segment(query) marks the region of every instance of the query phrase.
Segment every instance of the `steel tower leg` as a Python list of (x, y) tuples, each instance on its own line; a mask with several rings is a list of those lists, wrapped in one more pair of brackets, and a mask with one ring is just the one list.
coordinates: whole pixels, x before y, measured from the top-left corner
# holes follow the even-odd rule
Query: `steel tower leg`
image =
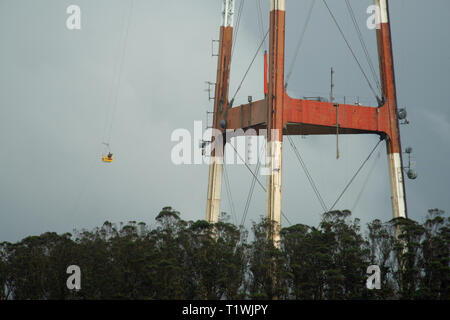
[(382, 93), (387, 109), (389, 120), (388, 126), (389, 136), (387, 140), (387, 150), (389, 169), (393, 218), (407, 218), (407, 212), (402, 154), (398, 116), (397, 111), (397, 104), (394, 67), (391, 33), (389, 19), (389, 9), (387, 0), (375, 0), (375, 5), (378, 6), (380, 15), (379, 20), (380, 24), (377, 28), (377, 39), (379, 56), (380, 72), (382, 87)]
[(269, 83), (267, 117), (267, 153), (269, 169), (269, 174), (266, 179), (266, 218), (273, 224), (269, 235), (275, 246), (279, 248), (280, 242), (281, 214), (282, 194), (282, 162), (283, 120), (283, 111), (285, 99), (284, 80), (285, 25), (285, 0), (271, 0), (269, 51)]
[[(222, 25), (220, 29), (219, 50), (215, 95), (214, 104), (213, 129), (225, 132), (220, 123), (220, 119), (226, 115), (228, 104), (229, 77), (231, 57), (233, 26), (233, 21), (235, 4), (235, 0), (223, 0), (223, 16)], [(220, 209), (222, 182), (223, 167), (224, 147), (223, 137), (217, 136), (213, 136), (212, 141), (212, 146), (209, 171), (207, 199), (206, 220), (210, 223), (214, 223), (218, 222), (220, 215)]]

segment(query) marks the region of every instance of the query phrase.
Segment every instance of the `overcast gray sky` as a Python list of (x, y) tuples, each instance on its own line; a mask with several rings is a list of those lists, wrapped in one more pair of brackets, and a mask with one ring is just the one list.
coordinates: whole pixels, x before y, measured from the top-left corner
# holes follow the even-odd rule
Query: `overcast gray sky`
[[(131, 6), (131, 0), (0, 0), (0, 241), (13, 241), (48, 231), (64, 232), (99, 226), (106, 220), (114, 222), (141, 221), (152, 224), (161, 207), (172, 206), (187, 220), (205, 219), (208, 165), (177, 166), (172, 163), (170, 134), (179, 127), (193, 131), (194, 120), (206, 120), (205, 113), (213, 109), (205, 91), (205, 81), (215, 81), (216, 58), (211, 57), (211, 39), (217, 39), (221, 16), (221, 0), (180, 1), (134, 0), (131, 16), (120, 85), (117, 80), (125, 30), (124, 23)], [(450, 44), (448, 40), (450, 1), (390, 0), (398, 99), (399, 105), (407, 108), (410, 125), (401, 127), (403, 147), (412, 146), (419, 179), (406, 181), (409, 216), (422, 222), (428, 208), (450, 209), (450, 175), (448, 166), (450, 155), (450, 115), (449, 106)], [(335, 68), (336, 94), (353, 101), (358, 95), (363, 103), (374, 103), (370, 90), (321, 1), (317, 1), (288, 90), (291, 96), (328, 95), (330, 66)], [(340, 137), (341, 158), (336, 160), (335, 136), (295, 138), (296, 143), (328, 206), (332, 203), (376, 143), (377, 136), (362, 135)], [(377, 218), (387, 221), (392, 217), (385, 145), (383, 145), (361, 173), (338, 205), (338, 209), (352, 209), (372, 165), (374, 169), (353, 214), (365, 223)], [(320, 207), (287, 142), (284, 147), (283, 210), (292, 223), (318, 224), (320, 218)], [(232, 64), (231, 92), (235, 91), (261, 39), (255, 0), (246, 0)], [(290, 64), (311, 0), (287, 0), (286, 63)], [(228, 166), (234, 204), (240, 221), (252, 177), (245, 166)], [(263, 60), (260, 54), (236, 100), (237, 104), (246, 102), (248, 94), (262, 99)], [(352, 1), (352, 5), (373, 61), (378, 72), (375, 31), (366, 29), (366, 10), (372, 0)], [(343, 1), (328, 0), (364, 67), (369, 70)], [(257, 185), (246, 224), (264, 214), (264, 193)], [(81, 30), (66, 29), (66, 8), (72, 3), (81, 7)], [(110, 144), (116, 160), (111, 165), (100, 162), (105, 128), (112, 126)], [(268, 28), (269, 0), (262, 0), (264, 24)], [(229, 212), (229, 205), (223, 188), (223, 211)], [(117, 93), (117, 103), (115, 113), (112, 102)]]

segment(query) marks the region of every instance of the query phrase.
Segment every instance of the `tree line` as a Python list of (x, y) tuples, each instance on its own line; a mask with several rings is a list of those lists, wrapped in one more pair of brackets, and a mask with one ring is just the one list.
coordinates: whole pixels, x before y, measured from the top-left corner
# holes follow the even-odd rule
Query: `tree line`
[[(379, 220), (371, 221), (363, 233), (358, 219), (352, 217), (350, 211), (335, 211), (324, 213), (320, 224), (316, 227), (299, 224), (281, 229), (281, 247), (276, 249), (266, 235), (272, 223), (263, 219), (253, 225), (250, 231), (228, 223), (225, 216), (214, 226), (205, 221), (184, 221), (174, 209), (166, 207), (158, 214), (154, 227), (132, 221), (120, 226), (107, 222), (91, 231), (84, 230), (61, 234), (51, 232), (25, 238), (18, 243), (0, 242), (0, 300), (5, 299), (291, 299), (314, 300), (349, 299), (450, 299), (449, 280), (450, 221), (440, 209), (429, 210), (426, 221), (421, 223), (408, 219), (399, 219), (383, 223)], [(69, 290), (66, 285), (67, 269), (71, 265), (78, 265), (81, 271), (81, 290)], [(370, 290), (366, 287), (367, 268), (371, 265), (379, 266), (381, 273), (381, 288)]]

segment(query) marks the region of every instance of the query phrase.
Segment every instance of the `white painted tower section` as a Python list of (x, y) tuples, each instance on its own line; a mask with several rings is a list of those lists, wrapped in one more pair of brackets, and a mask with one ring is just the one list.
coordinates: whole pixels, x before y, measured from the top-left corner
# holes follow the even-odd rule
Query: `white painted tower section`
[(279, 248), (280, 242), (281, 214), (282, 194), (281, 190), (282, 184), (282, 142), (274, 140), (267, 143), (267, 162), (269, 170), (269, 174), (266, 179), (266, 219), (275, 223), (273, 234), (273, 241), (275, 246)]
[(285, 4), (285, 0), (271, 0), (271, 11), (276, 10), (285, 11), (286, 6)]
[(222, 26), (227, 27), (233, 27), (234, 21), (235, 4), (235, 0), (223, 0), (223, 17)]
[(387, 0), (375, 0), (375, 5), (379, 8), (380, 20), (379, 18), (380, 23), (388, 23), (388, 19), (387, 4)]
[(390, 174), (390, 182), (392, 195), (391, 198), (394, 218), (406, 218), (406, 212), (404, 191), (403, 176), (403, 169), (401, 161), (400, 153), (393, 153), (388, 155), (388, 159)]
[(223, 157), (216, 156), (211, 158), (208, 181), (207, 211), (207, 221), (210, 223), (216, 223), (219, 221), (220, 213), (221, 193), (222, 185), (223, 163)]

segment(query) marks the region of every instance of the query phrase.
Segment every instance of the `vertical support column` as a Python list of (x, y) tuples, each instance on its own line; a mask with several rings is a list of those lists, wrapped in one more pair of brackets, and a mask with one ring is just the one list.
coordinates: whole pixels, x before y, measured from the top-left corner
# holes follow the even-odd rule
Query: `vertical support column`
[(267, 75), (268, 69), (267, 52), (266, 50), (264, 53), (264, 97), (267, 98), (268, 90), (268, 84), (267, 79), (268, 73)]
[(284, 81), (285, 36), (285, 0), (271, 0), (269, 52), (269, 78), (267, 118), (267, 151), (268, 163), (270, 171), (266, 179), (266, 218), (274, 224), (269, 236), (277, 248), (280, 244), (281, 210), (282, 192), (281, 194), (282, 178), (282, 152), (283, 130), (283, 110), (285, 98)]
[[(220, 127), (220, 119), (224, 118), (228, 104), (229, 77), (230, 71), (231, 54), (233, 33), (234, 0), (223, 0), (223, 18), (222, 25), (220, 29), (219, 50), (214, 105), (214, 111), (212, 128), (217, 133), (219, 129), (223, 134), (225, 129)], [(220, 209), (224, 152), (224, 136), (213, 134), (211, 144), (211, 153), (208, 182), (206, 220), (210, 223), (214, 223), (218, 222), (220, 214)]]
[(387, 141), (387, 149), (389, 168), (391, 192), (391, 197), (393, 213), (393, 218), (407, 218), (407, 212), (404, 179), (404, 175), (398, 117), (394, 67), (391, 33), (389, 18), (389, 9), (387, 0), (375, 0), (375, 5), (378, 6), (380, 15), (379, 19), (380, 25), (377, 25), (377, 39), (380, 69), (380, 73), (384, 102), (383, 108), (385, 108), (388, 115), (388, 122), (387, 126), (389, 134)]

